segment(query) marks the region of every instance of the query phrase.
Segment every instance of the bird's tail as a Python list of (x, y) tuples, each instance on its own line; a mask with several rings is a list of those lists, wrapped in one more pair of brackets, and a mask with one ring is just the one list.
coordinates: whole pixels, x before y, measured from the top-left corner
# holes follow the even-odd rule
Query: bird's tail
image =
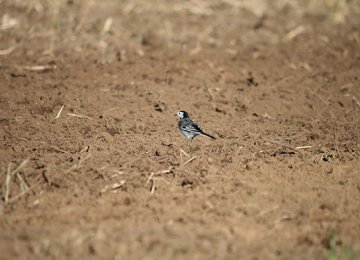
[(214, 140), (215, 139), (217, 139), (215, 137), (203, 132), (200, 134)]

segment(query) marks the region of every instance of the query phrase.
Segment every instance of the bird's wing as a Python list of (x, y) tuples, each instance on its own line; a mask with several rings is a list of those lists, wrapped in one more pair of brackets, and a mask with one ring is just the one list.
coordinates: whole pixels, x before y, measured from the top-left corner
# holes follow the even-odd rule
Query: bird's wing
[(203, 132), (201, 128), (191, 120), (189, 118), (188, 120), (184, 120), (182, 124), (180, 126), (181, 129), (185, 131), (198, 134), (202, 134)]

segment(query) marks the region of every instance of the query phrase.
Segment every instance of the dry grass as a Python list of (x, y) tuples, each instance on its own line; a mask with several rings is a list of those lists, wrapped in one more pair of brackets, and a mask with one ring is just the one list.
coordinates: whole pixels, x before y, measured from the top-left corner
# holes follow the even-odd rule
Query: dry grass
[[(4, 197), (5, 204), (6, 204), (18, 197), (24, 195), (29, 189), (28, 185), (26, 183), (19, 173), (25, 166), (28, 162), (30, 160), (26, 159), (14, 169), (12, 169), (12, 167), (11, 162), (8, 166), (5, 182), (3, 185)], [(18, 178), (19, 182), (18, 181), (21, 191), (21, 193), (11, 198), (11, 190), (14, 183), (14, 179), (15, 175)]]
[[(139, 57), (147, 56), (146, 50), (138, 43), (145, 40), (148, 32), (152, 33), (170, 47), (177, 47), (193, 56), (202, 53), (206, 44), (226, 47), (226, 53), (235, 56), (239, 51), (227, 45), (229, 35), (223, 35), (223, 28), (227, 28), (226, 15), (238, 15), (245, 11), (250, 12), (256, 17), (253, 25), (254, 31), (263, 27), (269, 17), (277, 16), (285, 9), (295, 13), (293, 21), (283, 28), (278, 28), (275, 33), (270, 30), (268, 40), (276, 44), (282, 41), (290, 41), (309, 31), (309, 27), (300, 20), (306, 14), (322, 17), (325, 22), (339, 23), (352, 22), (360, 15), (360, 0), (347, 1), (343, 0), (282, 0), (278, 1), (262, 0), (247, 1), (243, 0), (234, 0), (166, 1), (162, 0), (150, 1), (143, 0), (115, 1), (102, 1), (98, 0), (86, 1), (47, 0), (17, 1), (6, 0), (0, 3), (0, 26), (0, 32), (21, 35), (22, 41), (17, 42), (13, 36), (5, 37), (7, 41), (0, 50), (0, 56), (22, 53), (23, 47), (31, 42), (41, 49), (42, 54), (53, 57), (56, 50), (65, 44), (78, 53), (82, 53), (86, 47), (100, 53), (103, 63), (110, 63), (117, 59), (117, 54), (121, 52), (121, 59), (126, 60), (126, 50), (129, 45), (137, 46), (135, 52)], [(136, 29), (123, 25), (140, 14), (156, 13), (166, 17), (178, 17), (178, 20), (172, 18), (164, 19), (163, 23), (157, 24), (155, 19)], [(33, 71), (45, 71), (57, 69), (55, 65), (33, 65), (22, 67), (22, 69)], [(250, 44), (257, 43), (258, 37), (250, 30), (241, 36), (241, 41)], [(181, 21), (182, 16), (199, 17), (199, 22), (192, 26)], [(108, 16), (99, 16), (98, 9), (117, 10), (116, 14), (110, 12)], [(37, 24), (32, 24), (34, 19), (29, 23), (28, 18), (29, 14), (39, 18)], [(204, 17), (213, 21), (212, 23), (200, 22)], [(13, 8), (23, 10), (23, 13), (13, 12)], [(358, 35), (354, 35), (354, 41), (358, 40)], [(219, 11), (225, 15), (218, 17)], [(239, 25), (232, 25), (236, 29)]]

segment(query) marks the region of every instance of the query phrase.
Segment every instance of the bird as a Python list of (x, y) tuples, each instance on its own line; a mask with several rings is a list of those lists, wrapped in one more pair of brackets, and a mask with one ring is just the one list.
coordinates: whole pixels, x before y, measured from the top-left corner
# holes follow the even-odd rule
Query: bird
[(186, 139), (191, 140), (195, 137), (199, 135), (205, 136), (211, 139), (216, 139), (215, 137), (206, 133), (194, 122), (192, 120), (189, 116), (189, 114), (185, 111), (180, 111), (175, 114), (179, 117), (178, 127), (181, 133), (183, 134)]

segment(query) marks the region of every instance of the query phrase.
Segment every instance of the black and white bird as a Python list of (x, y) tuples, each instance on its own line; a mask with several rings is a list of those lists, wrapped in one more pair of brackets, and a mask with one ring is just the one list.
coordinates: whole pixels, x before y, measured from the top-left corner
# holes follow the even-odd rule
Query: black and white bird
[(206, 136), (207, 137), (211, 139), (216, 139), (216, 138), (208, 134), (203, 132), (201, 128), (195, 123), (192, 121), (187, 112), (183, 111), (180, 111), (176, 114), (179, 118), (178, 126), (181, 133), (189, 140), (191, 140), (198, 135)]

